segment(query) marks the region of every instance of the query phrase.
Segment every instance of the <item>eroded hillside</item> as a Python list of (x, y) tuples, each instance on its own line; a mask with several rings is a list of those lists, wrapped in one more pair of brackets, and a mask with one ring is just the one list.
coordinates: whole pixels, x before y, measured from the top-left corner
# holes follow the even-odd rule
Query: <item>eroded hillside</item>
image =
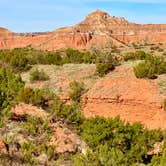
[(121, 47), (108, 47), (103, 50), (94, 49), (92, 52), (69, 49), (53, 52), (36, 50), (30, 47), (19, 49), (0, 51), (0, 148), (0, 162), (4, 165), (51, 165), (69, 165), (73, 166), (82, 165), (111, 165), (126, 166), (136, 164), (142, 164), (150, 166), (157, 165), (165, 163), (165, 159), (166, 99), (166, 86), (165, 82), (166, 74), (165, 47), (163, 44), (153, 45), (144, 45), (138, 44), (127, 48)]
[(166, 24), (147, 24), (143, 25), (132, 23), (128, 21), (124, 18), (120, 18), (113, 16), (111, 16), (107, 13), (100, 10), (95, 10), (97, 11), (93, 12), (86, 17), (85, 20), (74, 26), (61, 28), (49, 33), (45, 33), (43, 34), (39, 33), (25, 34), (11, 34), (6, 36), (6, 31), (3, 30), (0, 39), (0, 49), (9, 49), (25, 47), (30, 45), (36, 49), (47, 50), (56, 50), (70, 48), (82, 50), (88, 50), (95, 46), (99, 48), (101, 47), (105, 47), (106, 44), (119, 46), (123, 46), (127, 47), (127, 45), (131, 45), (133, 43), (139, 43), (143, 44), (148, 43), (155, 43), (153, 44), (162, 43), (166, 43)]

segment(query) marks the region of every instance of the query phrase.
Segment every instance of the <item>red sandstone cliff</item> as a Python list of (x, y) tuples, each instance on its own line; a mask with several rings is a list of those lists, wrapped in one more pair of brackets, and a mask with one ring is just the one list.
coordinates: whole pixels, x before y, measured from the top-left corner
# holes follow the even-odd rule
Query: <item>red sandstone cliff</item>
[(2, 31), (0, 28), (0, 49), (11, 49), (21, 47), (25, 47), (31, 45), (37, 49), (48, 50), (54, 50), (67, 48), (82, 49), (88, 49), (95, 45), (96, 46), (104, 46), (107, 42), (118, 46), (126, 44), (137, 43), (166, 43), (166, 24), (152, 24), (142, 25), (129, 22), (123, 18), (112, 17), (107, 13), (96, 9), (96, 11), (88, 15), (85, 20), (78, 24), (74, 26), (69, 27), (61, 28), (52, 32), (44, 34), (26, 34), (22, 35), (18, 34), (14, 34), (9, 31), (2, 28)]

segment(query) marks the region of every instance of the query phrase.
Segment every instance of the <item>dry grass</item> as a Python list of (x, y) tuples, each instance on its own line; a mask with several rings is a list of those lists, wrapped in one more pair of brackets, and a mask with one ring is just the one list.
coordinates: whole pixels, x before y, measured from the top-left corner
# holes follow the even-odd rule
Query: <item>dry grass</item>
[[(68, 95), (69, 87), (69, 83), (74, 80), (81, 81), (85, 83), (87, 89), (89, 89), (96, 81), (98, 77), (95, 76), (95, 65), (91, 64), (92, 65), (86, 64), (66, 64), (62, 66), (48, 65), (35, 65), (31, 70), (27, 72), (22, 74), (22, 77), (23, 79), (26, 83), (26, 87), (41, 88), (48, 88), (51, 90), (52, 90), (58, 95), (66, 96), (67, 93)], [(29, 79), (30, 77), (30, 72), (38, 67), (39, 71), (43, 69), (46, 74), (50, 77), (50, 80), (46, 81), (39, 81), (32, 83), (31, 83)]]
[(156, 84), (160, 89), (160, 91), (161, 93), (166, 95), (166, 74), (162, 75), (161, 75), (156, 82)]

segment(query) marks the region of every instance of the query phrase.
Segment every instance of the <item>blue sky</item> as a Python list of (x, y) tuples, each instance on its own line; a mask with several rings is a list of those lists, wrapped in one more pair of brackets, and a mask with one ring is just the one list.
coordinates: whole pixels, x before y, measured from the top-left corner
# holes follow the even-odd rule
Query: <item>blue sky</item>
[(113, 16), (119, 16), (124, 17), (130, 21), (143, 24), (146, 23), (166, 23), (166, 0), (0, 0), (0, 26), (7, 28), (14, 32), (31, 32), (46, 31), (50, 31), (63, 26), (67, 26), (75, 24), (79, 22), (84, 19), (87, 14), (97, 9), (103, 10), (107, 12)]

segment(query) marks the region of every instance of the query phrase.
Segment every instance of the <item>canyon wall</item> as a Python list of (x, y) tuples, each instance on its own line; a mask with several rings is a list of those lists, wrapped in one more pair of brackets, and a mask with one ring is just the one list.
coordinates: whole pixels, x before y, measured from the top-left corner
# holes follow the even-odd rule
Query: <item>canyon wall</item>
[(31, 45), (33, 47), (37, 49), (48, 50), (56, 50), (61, 49), (72, 48), (81, 50), (85, 50), (89, 49), (94, 46), (103, 46), (108, 43), (118, 46), (124, 45), (128, 45), (132, 43), (142, 43), (140, 44), (149, 43), (166, 43), (166, 24), (152, 24), (142, 25), (129, 22), (123, 18), (119, 18), (112, 16), (105, 12), (98, 10), (86, 16), (85, 20), (74, 26), (61, 28), (49, 33), (42, 34), (38, 33), (34, 34), (16, 34), (9, 31), (3, 28), (0, 28), (0, 49), (10, 49), (24, 47)]

